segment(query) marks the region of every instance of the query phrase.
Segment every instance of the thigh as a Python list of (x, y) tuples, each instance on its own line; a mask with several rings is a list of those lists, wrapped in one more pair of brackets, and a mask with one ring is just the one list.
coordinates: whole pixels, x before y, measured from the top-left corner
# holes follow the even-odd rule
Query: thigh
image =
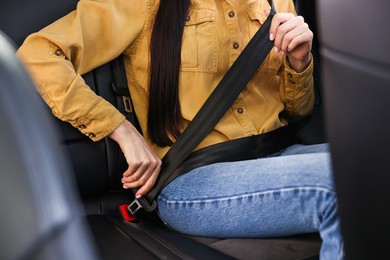
[(315, 153), (329, 153), (329, 144), (327, 143), (321, 143), (323, 144), (304, 145), (300, 144), (296, 144), (289, 147), (285, 149), (278, 154), (279, 156), (292, 155), (302, 154)]
[(158, 198), (159, 214), (164, 222), (176, 230), (193, 235), (216, 237), (255, 237), (280, 236), (317, 231), (320, 219), (318, 212), (324, 210), (328, 202), (334, 200), (334, 196), (329, 157), (329, 153), (314, 153), (283, 156), (236, 162), (219, 163), (198, 168), (176, 179), (163, 190)]

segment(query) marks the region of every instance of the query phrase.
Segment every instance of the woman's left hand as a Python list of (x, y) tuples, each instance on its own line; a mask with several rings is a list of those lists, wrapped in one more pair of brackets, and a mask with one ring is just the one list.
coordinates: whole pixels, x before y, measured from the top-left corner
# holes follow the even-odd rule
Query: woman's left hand
[(297, 72), (301, 72), (305, 70), (311, 61), (311, 51), (313, 36), (312, 32), (302, 16), (296, 16), (291, 13), (277, 13), (272, 20), (270, 31), (270, 40), (274, 42), (274, 48), (277, 53), (280, 52), (288, 56), (290, 67)]

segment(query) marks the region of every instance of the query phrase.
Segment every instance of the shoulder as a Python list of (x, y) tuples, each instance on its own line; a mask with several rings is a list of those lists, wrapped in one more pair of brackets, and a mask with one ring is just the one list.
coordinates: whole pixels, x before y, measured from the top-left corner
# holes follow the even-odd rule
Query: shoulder
[[(97, 10), (106, 11), (121, 16), (121, 15), (126, 16), (130, 19), (133, 18), (133, 19), (139, 16), (144, 16), (157, 0), (79, 0), (77, 8), (78, 10), (88, 8), (91, 12), (93, 9)], [(101, 14), (104, 15), (104, 13)]]

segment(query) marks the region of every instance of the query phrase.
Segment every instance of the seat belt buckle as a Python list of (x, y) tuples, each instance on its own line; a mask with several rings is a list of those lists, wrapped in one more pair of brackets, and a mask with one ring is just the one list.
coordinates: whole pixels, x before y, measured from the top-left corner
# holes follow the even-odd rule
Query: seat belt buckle
[(133, 215), (129, 214), (128, 210), (127, 209), (129, 205), (130, 204), (121, 204), (119, 207), (120, 212), (122, 217), (124, 221), (128, 222), (132, 222), (136, 221), (136, 217)]
[(127, 207), (128, 212), (133, 216), (142, 208), (147, 212), (152, 212), (157, 206), (157, 204), (155, 200), (154, 199), (151, 205), (150, 205), (148, 201), (144, 198), (140, 198), (140, 199), (135, 198)]

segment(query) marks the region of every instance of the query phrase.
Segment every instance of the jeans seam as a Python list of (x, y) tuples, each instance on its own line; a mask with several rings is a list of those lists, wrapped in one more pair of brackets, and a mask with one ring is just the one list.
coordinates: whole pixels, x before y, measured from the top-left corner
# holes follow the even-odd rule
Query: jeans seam
[(315, 186), (301, 186), (299, 187), (292, 187), (276, 189), (264, 191), (249, 193), (245, 193), (237, 195), (219, 197), (199, 199), (187, 200), (174, 200), (166, 198), (162, 193), (159, 197), (160, 200), (167, 204), (175, 204), (175, 203), (179, 204), (192, 203), (192, 204), (197, 203), (207, 203), (219, 201), (226, 201), (230, 200), (239, 199), (251, 196), (258, 196), (271, 194), (277, 192), (290, 192), (295, 190), (304, 191), (313, 191), (311, 190), (326, 192), (334, 194), (336, 192), (327, 188)]

